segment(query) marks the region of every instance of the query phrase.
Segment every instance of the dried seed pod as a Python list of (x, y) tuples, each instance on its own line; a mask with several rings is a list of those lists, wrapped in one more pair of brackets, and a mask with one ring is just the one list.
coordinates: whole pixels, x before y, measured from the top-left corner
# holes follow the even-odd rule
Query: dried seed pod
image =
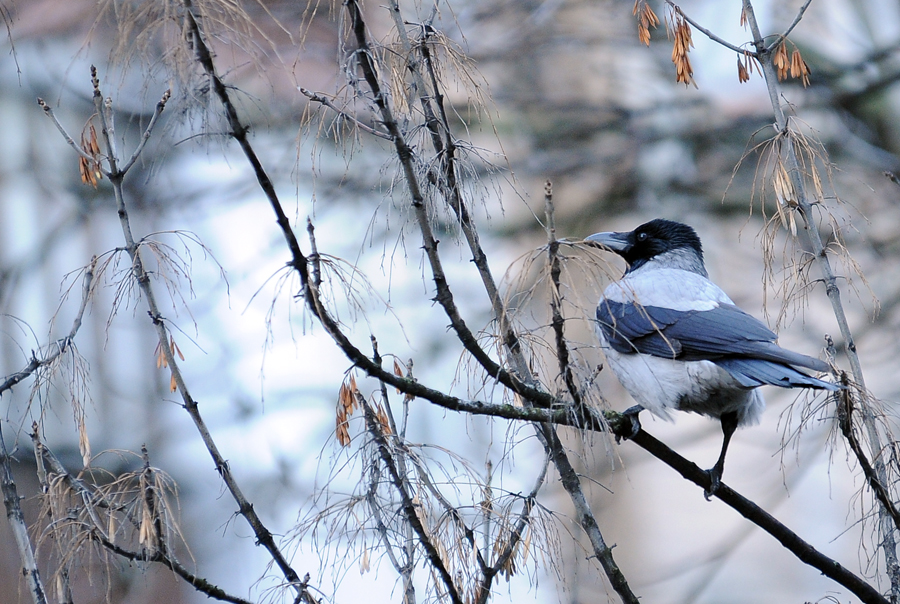
[(689, 25), (680, 12), (676, 12), (672, 28), (673, 38), (673, 49), (671, 58), (676, 68), (676, 82), (697, 86), (693, 79), (693, 70), (688, 55), (689, 51), (693, 47), (691, 29)]
[(779, 81), (783, 81), (789, 76), (790, 64), (785, 42), (783, 40), (775, 50), (773, 57), (773, 63), (776, 69)]
[(749, 81), (750, 77), (748, 70), (745, 66), (740, 56), (739, 56), (737, 60), (737, 64), (739, 83), (743, 83)]
[(644, 44), (649, 46), (651, 37), (650, 32), (650, 27), (657, 27), (660, 23), (657, 16), (645, 0), (636, 0), (633, 10), (633, 15), (638, 16), (638, 33), (639, 41)]

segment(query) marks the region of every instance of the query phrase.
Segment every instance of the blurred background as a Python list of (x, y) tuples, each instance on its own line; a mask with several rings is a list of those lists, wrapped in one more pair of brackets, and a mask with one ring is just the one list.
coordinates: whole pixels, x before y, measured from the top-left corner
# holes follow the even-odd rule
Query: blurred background
[[(286, 272), (287, 250), (253, 174), (214, 111), (194, 66), (176, 61), (161, 30), (141, 30), (148, 3), (113, 0), (6, 0), (0, 7), (8, 33), (0, 65), (0, 370), (4, 376), (22, 369), (41, 345), (68, 332), (79, 301), (79, 268), (124, 245), (109, 182), (94, 188), (79, 181), (77, 158), (34, 101), (43, 97), (76, 140), (93, 112), (88, 66), (97, 65), (104, 94), (113, 97), (122, 155), (130, 154), (164, 90), (173, 86), (174, 98), (125, 186), (136, 237), (157, 234), (184, 262), (170, 274), (181, 294), (166, 301), (163, 313), (174, 323), (187, 379), (219, 446), (258, 513), (329, 601), (400, 602), (401, 590), (389, 563), (379, 558), (364, 573), (361, 545), (327, 547), (294, 529), (337, 494), (354, 491), (353, 459), (334, 442), (334, 408), (349, 363), (294, 299), (299, 284)], [(692, 224), (703, 239), (710, 275), (743, 309), (777, 326), (781, 256), (767, 285), (761, 233), (772, 208), (762, 211), (758, 144), (773, 136), (771, 103), (761, 77), (738, 83), (735, 54), (694, 31), (691, 56), (697, 88), (677, 84), (665, 30), (655, 29), (649, 48), (639, 43), (631, 2), (603, 0), (452, 0), (439, 3), (435, 26), (470, 59), (483, 109), (474, 109), (463, 88), (447, 90), (461, 123), (456, 135), (488, 159), (469, 173), (475, 214), (493, 272), (515, 284), (517, 260), (547, 242), (542, 224), (544, 183), (552, 181), (558, 237), (577, 239), (601, 230), (628, 230), (658, 215)], [(309, 105), (298, 87), (332, 94), (344, 85), (341, 6), (261, 1), (242, 6), (251, 24), (240, 44), (214, 40), (218, 70), (238, 92), (241, 113), (252, 125), (252, 141), (301, 235), (310, 216), (320, 251), (354, 264), (371, 286), (358, 309), (340, 307), (340, 317), (361, 349), (374, 333), (384, 354), (414, 360), (417, 379), (465, 396), (468, 386), (460, 348), (435, 305), (417, 234), (398, 195), (390, 147), (371, 137), (333, 136), (327, 110)], [(93, 301), (76, 341), (88, 367), (84, 388), (71, 388), (65, 375), (36, 391), (26, 382), (1, 398), (3, 436), (15, 448), (17, 485), (31, 520), (38, 514), (29, 426), (40, 419), (46, 442), (73, 470), (82, 468), (72, 397), (84, 405), (92, 452), (112, 451), (91, 462), (114, 473), (140, 467), (140, 458), (125, 453), (147, 445), (152, 462), (177, 480), (182, 532), (198, 573), (228, 591), (255, 601), (271, 600), (278, 582), (227, 493), (186, 414), (169, 390), (169, 373), (156, 367), (156, 338), (141, 300), (116, 291), (129, 262), (120, 260)], [(900, 170), (900, 4), (883, 0), (816, 0), (791, 36), (811, 69), (810, 86), (786, 82), (784, 104), (824, 146), (833, 167), (827, 200), (861, 275), (841, 264), (843, 293), (870, 390), (891, 409), (899, 394), (900, 188), (884, 174)], [(789, 555), (778, 544), (635, 447), (572, 434), (568, 438), (606, 539), (635, 592), (648, 602), (853, 601), (833, 584)], [(799, 429), (804, 400), (769, 388), (763, 424), (736, 433), (725, 481), (844, 565), (867, 576), (884, 576), (859, 513), (868, 509), (856, 492), (863, 486), (842, 445), (829, 447), (832, 425), (827, 409)], [(447, 413), (416, 401), (410, 416), (410, 440), (454, 451), (483, 473), (489, 463), (503, 465), (503, 489), (528, 491), (543, 454), (529, 429)], [(583, 544), (563, 537), (560, 560), (532, 559), (531, 571), (500, 585), (493, 601), (604, 602), (608, 590)], [(83, 602), (207, 601), (167, 571), (119, 561), (103, 571), (110, 581), (84, 579)], [(842, 343), (821, 283), (780, 324), (782, 345), (820, 356), (826, 332)], [(721, 437), (718, 422), (681, 414), (674, 425), (644, 417), (644, 428), (704, 468), (715, 460)], [(444, 223), (442, 250), (454, 292), (470, 326), (488, 327), (491, 307), (451, 226)], [(737, 1), (687, 0), (680, 5), (689, 17), (737, 46), (748, 42)], [(27, 601), (8, 524), (0, 522), (0, 604)], [(784, 32), (803, 2), (753, 2), (764, 33)], [(552, 474), (541, 500), (577, 536), (568, 501)], [(611, 407), (622, 411), (633, 402), (604, 371), (597, 384)], [(390, 35), (388, 10), (370, 2), (366, 18), (376, 40)], [(588, 317), (603, 282), (571, 284)], [(590, 359), (593, 335), (587, 322), (574, 322), (568, 334)], [(115, 23), (134, 15), (135, 30), (123, 38)], [(431, 12), (430, 6), (403, 5), (408, 19)], [(782, 228), (773, 249), (786, 246)], [(668, 10), (651, 1), (661, 19)]]

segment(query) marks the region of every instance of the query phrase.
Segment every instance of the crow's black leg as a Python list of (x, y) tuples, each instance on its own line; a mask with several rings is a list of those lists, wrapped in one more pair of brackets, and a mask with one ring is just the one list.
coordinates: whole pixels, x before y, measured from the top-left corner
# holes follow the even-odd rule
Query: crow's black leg
[[(631, 422), (630, 433), (623, 437), (627, 440), (633, 438), (641, 429), (641, 425), (639, 419), (639, 413), (645, 409), (640, 405), (635, 405), (623, 411), (623, 415)], [(621, 441), (622, 436), (616, 436), (617, 443)]]
[(736, 411), (723, 413), (720, 419), (724, 437), (721, 451), (718, 459), (713, 468), (707, 470), (710, 480), (710, 485), (704, 493), (705, 498), (709, 500), (719, 487), (724, 469), (724, 462), (728, 446), (738, 424), (738, 416)]

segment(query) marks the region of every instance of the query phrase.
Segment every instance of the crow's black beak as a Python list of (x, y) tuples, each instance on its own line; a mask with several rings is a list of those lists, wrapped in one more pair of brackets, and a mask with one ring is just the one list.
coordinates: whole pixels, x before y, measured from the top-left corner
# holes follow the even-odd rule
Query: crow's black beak
[(629, 239), (630, 233), (612, 232), (600, 232), (587, 237), (584, 241), (599, 245), (620, 254), (627, 251), (631, 246)]

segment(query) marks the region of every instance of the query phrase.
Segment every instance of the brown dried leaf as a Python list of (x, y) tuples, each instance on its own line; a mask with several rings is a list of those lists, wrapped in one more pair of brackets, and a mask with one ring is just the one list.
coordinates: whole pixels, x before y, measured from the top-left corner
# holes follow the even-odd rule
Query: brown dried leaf
[(145, 505), (142, 509), (142, 516), (139, 529), (139, 543), (142, 545), (149, 545), (155, 542), (155, 533), (154, 524), (149, 510)]
[(352, 396), (346, 383), (342, 383), (339, 390), (338, 407), (338, 413), (346, 413), (348, 409), (352, 409)]
[(348, 424), (346, 420), (342, 421), (339, 420), (336, 425), (336, 436), (338, 441), (341, 446), (346, 447), (350, 445), (351, 441), (348, 428)]

